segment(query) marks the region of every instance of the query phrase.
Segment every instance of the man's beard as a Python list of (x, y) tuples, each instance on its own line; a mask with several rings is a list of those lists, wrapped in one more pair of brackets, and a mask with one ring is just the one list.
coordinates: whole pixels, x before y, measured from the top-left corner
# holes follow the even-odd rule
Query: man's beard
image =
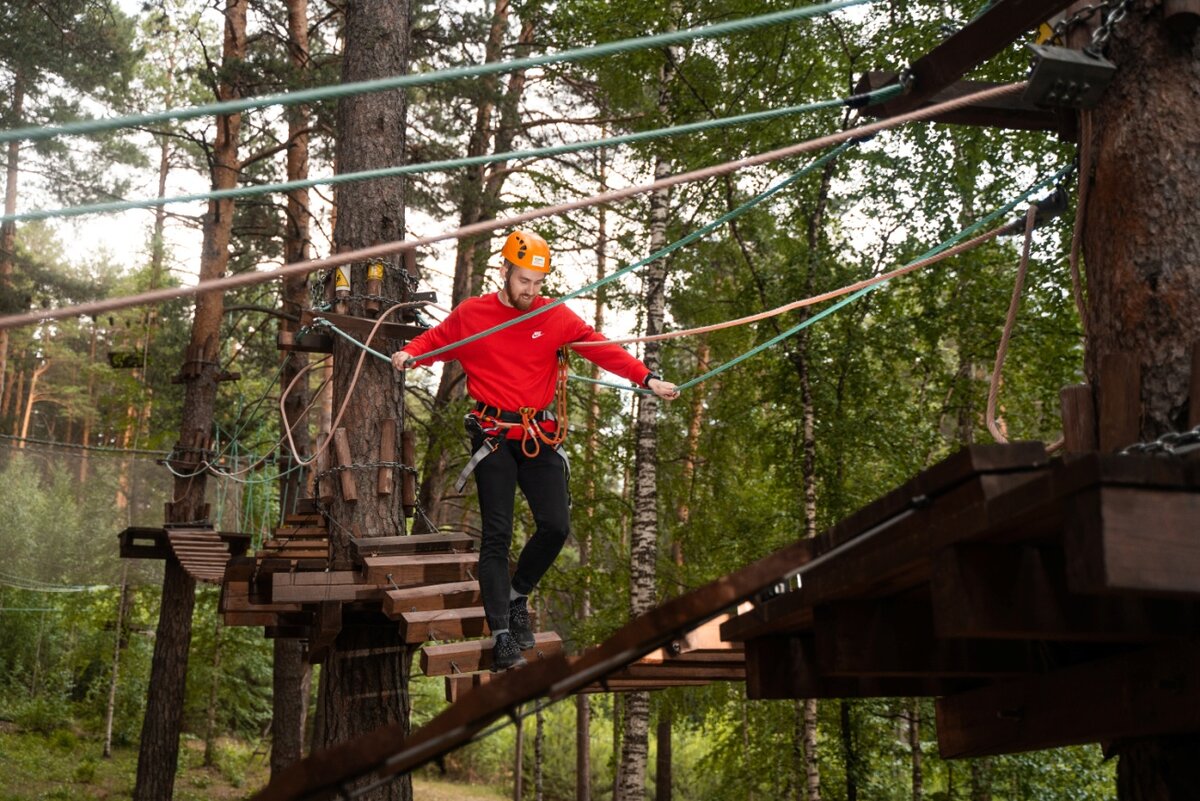
[(518, 295), (513, 288), (513, 283), (511, 274), (505, 283), (504, 290), (510, 304), (518, 310), (524, 312), (531, 308), (535, 295)]

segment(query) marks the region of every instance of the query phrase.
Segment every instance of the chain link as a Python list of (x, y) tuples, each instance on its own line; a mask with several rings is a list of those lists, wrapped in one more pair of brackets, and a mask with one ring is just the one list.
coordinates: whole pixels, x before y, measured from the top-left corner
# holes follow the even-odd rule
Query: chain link
[(1072, 28), (1085, 23), (1098, 14), (1102, 16), (1102, 21), (1093, 32), (1091, 42), (1083, 50), (1090, 55), (1099, 57), (1112, 34), (1113, 29), (1127, 17), (1132, 5), (1132, 0), (1105, 0), (1105, 2), (1094, 3), (1083, 7), (1069, 17), (1065, 18), (1054, 25), (1052, 30), (1054, 39), (1061, 42), (1065, 40), (1065, 36)]
[(1148, 455), (1178, 457), (1200, 449), (1200, 424), (1190, 431), (1182, 432), (1171, 432), (1163, 435), (1153, 441), (1134, 444), (1123, 449), (1119, 452), (1124, 455)]
[(380, 461), (374, 462), (335, 466), (314, 475), (314, 481), (318, 482), (332, 475), (349, 470), (362, 470), (384, 468), (396, 468), (416, 475), (418, 471), (415, 467), (401, 462), (393, 461)]

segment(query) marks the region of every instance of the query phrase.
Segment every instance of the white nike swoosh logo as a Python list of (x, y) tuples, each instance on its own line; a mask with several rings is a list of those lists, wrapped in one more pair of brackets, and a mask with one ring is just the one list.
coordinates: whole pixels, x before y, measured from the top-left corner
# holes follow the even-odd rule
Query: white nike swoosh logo
[(534, 331), (531, 337), (532, 339), (536, 339), (542, 336), (543, 331)]

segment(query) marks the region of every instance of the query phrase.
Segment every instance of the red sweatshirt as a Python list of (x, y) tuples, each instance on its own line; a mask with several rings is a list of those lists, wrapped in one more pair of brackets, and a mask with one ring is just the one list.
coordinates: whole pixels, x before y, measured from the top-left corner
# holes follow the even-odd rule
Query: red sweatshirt
[[(565, 305), (559, 305), (547, 312), (418, 364), (427, 365), (435, 361), (458, 360), (466, 373), (468, 394), (478, 402), (515, 412), (522, 407), (546, 408), (553, 400), (557, 370), (557, 350), (567, 343), (586, 340), (598, 341), (604, 338)], [(526, 313), (503, 304), (495, 292), (483, 296), (470, 298), (459, 304), (443, 322), (409, 342), (403, 349), (415, 359), (423, 354), (518, 317)], [(650, 370), (617, 344), (584, 348), (576, 352), (605, 369), (640, 385)], [(537, 297), (530, 310), (540, 308), (551, 302), (549, 298)]]

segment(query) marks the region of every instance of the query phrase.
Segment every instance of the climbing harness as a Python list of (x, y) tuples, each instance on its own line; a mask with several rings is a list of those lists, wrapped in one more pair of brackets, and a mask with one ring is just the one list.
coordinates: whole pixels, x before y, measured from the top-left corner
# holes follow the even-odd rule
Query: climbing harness
[[(456, 480), (455, 490), (461, 492), (468, 478), (482, 461), (492, 454), (508, 436), (508, 431), (517, 426), (521, 431), (521, 451), (528, 458), (537, 458), (543, 445), (553, 448), (563, 460), (569, 477), (570, 471), (569, 458), (563, 446), (568, 429), (567, 398), (567, 381), (570, 374), (566, 349), (559, 349), (554, 408), (539, 410), (532, 407), (523, 407), (516, 411), (506, 410), (480, 402), (464, 418), (465, 429), (472, 438), (483, 436), (483, 441), (475, 450)], [(541, 426), (542, 422), (555, 422), (555, 429), (551, 434)]]

